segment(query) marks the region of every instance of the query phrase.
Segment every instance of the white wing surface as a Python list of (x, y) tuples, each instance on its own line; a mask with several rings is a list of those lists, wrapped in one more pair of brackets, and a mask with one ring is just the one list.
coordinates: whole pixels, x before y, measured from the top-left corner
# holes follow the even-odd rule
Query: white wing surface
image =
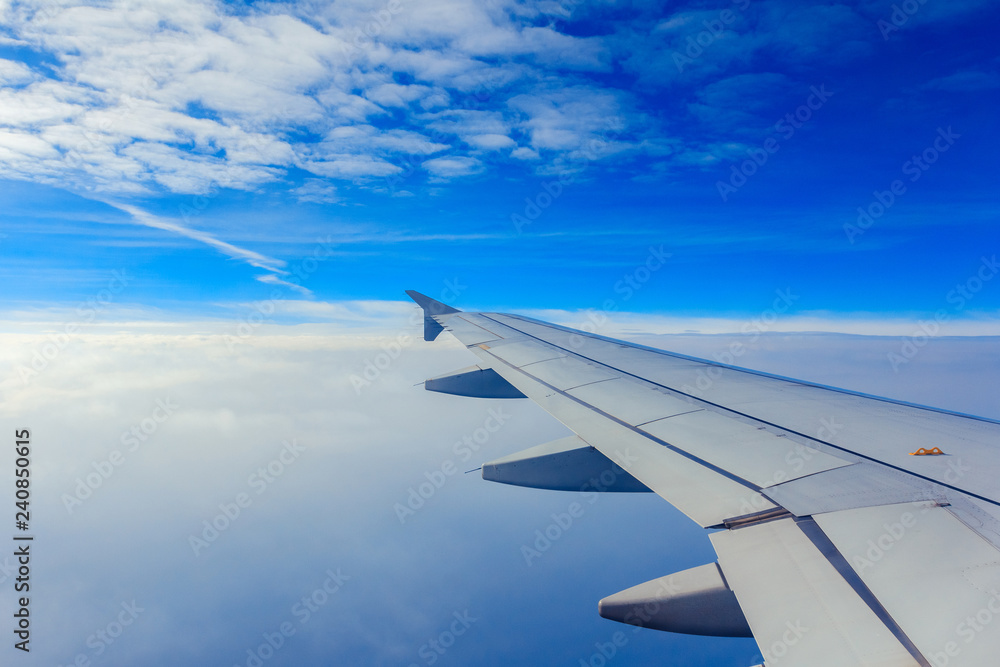
[(530, 398), (577, 435), (484, 465), (483, 478), (524, 486), (605, 491), (653, 491), (710, 532), (719, 561), (639, 585), (600, 601), (600, 614), (625, 623), (690, 634), (745, 636), (752, 632), (769, 667), (912, 666), (978, 666), (998, 664), (1000, 633), (1000, 423), (747, 370), (635, 345), (515, 315), (461, 312), (418, 293), (407, 292), (425, 311), (425, 339), (447, 330), (479, 358), (479, 365), (428, 382), (428, 389), (467, 396)]

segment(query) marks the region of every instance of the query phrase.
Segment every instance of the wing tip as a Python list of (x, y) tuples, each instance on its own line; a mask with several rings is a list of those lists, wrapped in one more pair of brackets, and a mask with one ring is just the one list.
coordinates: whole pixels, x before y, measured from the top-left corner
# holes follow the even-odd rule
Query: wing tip
[(413, 290), (406, 290), (406, 294), (423, 309), (424, 317), (424, 341), (434, 341), (444, 330), (442, 324), (447, 320), (447, 316), (461, 311)]
[(405, 293), (416, 303), (424, 309), (426, 316), (441, 315), (462, 312), (455, 308), (434, 299), (414, 290), (405, 290)]

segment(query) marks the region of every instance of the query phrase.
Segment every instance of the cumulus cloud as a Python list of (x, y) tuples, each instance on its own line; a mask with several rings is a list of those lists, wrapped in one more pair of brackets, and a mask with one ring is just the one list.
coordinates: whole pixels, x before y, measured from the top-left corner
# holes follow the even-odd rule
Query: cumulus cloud
[[(365, 187), (399, 170), (395, 165), (410, 155), (428, 155), (453, 147), (459, 152), (433, 173), (438, 182), (469, 174), (473, 157), (462, 152), (516, 147), (508, 130), (533, 112), (522, 104), (518, 120), (505, 107), (504, 100), (537, 87), (543, 72), (560, 70), (597, 71), (608, 69), (608, 53), (598, 38), (576, 37), (530, 23), (531, 17), (507, 7), (451, 0), (399, 7), (367, 2), (339, 3), (334, 7), (270, 4), (240, 12), (216, 3), (164, 3), (152, 0), (96, 6), (22, 3), (2, 10), (11, 34), (53, 63), (43, 71), (13, 60), (0, 60), (0, 122), (4, 127), (2, 176), (113, 194), (157, 192), (201, 193), (214, 186), (252, 190), (283, 178), (294, 167), (320, 177)], [(572, 142), (568, 135), (580, 133), (578, 124), (539, 109), (533, 136), (552, 150)], [(435, 114), (450, 107), (459, 112), (444, 124)], [(482, 59), (517, 58), (508, 65), (487, 65)], [(471, 119), (478, 105), (487, 121)]]
[(512, 157), (519, 160), (536, 160), (540, 159), (538, 152), (532, 149), (525, 147), (517, 147), (511, 154)]
[[(679, 110), (712, 131), (729, 131), (753, 123), (754, 99), (773, 100), (773, 91), (795, 86), (794, 75), (820, 63), (848, 62), (866, 54), (878, 36), (871, 23), (881, 10), (873, 4), (804, 7), (782, 0), (732, 4), (732, 19), (692, 56), (689, 42), (720, 20), (720, 11), (679, 5), (668, 17), (641, 7), (613, 8), (554, 2), (523, 4), (509, 0), (488, 4), (464, 0), (388, 3), (381, 0), (355, 0), (328, 5), (312, 3), (267, 3), (238, 8), (222, 3), (114, 0), (92, 5), (30, 1), (0, 8), (11, 41), (34, 55), (24, 61), (0, 59), (0, 176), (107, 194), (203, 193), (214, 186), (252, 191), (289, 180), (326, 179), (347, 199), (353, 187), (388, 193), (383, 181), (417, 158), (448, 152), (451, 168), (433, 173), (436, 185), (469, 174), (455, 165), (491, 152), (491, 164), (511, 163), (544, 174), (578, 170), (573, 161), (614, 162), (644, 154), (681, 168), (700, 163), (684, 154), (709, 150), (704, 144), (666, 154), (657, 147), (676, 144), (686, 134), (661, 112), (664, 90), (676, 96)], [(953, 9), (923, 8), (913, 20), (963, 16), (981, 3), (969, 1)], [(988, 75), (941, 80), (941, 89), (979, 89), (993, 84)], [(742, 97), (746, 104), (733, 108), (732, 91), (760, 84), (766, 92)], [(785, 75), (760, 69), (757, 63), (784, 65)]]
[(336, 187), (319, 179), (307, 179), (302, 185), (292, 190), (292, 193), (298, 197), (299, 201), (324, 204), (341, 202), (343, 200), (337, 193)]
[(435, 158), (422, 163), (422, 167), (428, 171), (437, 180), (450, 180), (454, 178), (474, 175), (480, 173), (484, 170), (483, 164), (478, 160), (473, 158), (456, 156)]
[(37, 78), (34, 72), (24, 64), (19, 62), (6, 59), (0, 59), (0, 83), (6, 86), (15, 86), (28, 83)]
[(525, 114), (522, 124), (530, 136), (531, 147), (536, 149), (575, 152), (587, 151), (595, 142), (607, 143), (609, 136), (617, 136), (626, 124), (616, 94), (591, 88), (579, 87), (561, 89), (517, 96), (511, 100), (511, 105)]

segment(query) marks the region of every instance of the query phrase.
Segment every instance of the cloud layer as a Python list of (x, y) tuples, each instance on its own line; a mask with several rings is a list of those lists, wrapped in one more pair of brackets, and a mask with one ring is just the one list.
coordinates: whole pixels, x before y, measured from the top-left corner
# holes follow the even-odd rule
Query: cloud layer
[[(421, 649), (451, 627), (455, 614), (476, 620), (441, 658), (441, 664), (577, 663), (620, 628), (596, 616), (596, 599), (648, 579), (711, 561), (715, 557), (703, 532), (656, 497), (602, 497), (538, 559), (527, 565), (522, 551), (575, 496), (492, 484), (462, 473), (485, 461), (564, 435), (564, 428), (528, 401), (475, 401), (424, 392), (416, 382), (469, 363), (469, 355), (447, 336), (433, 345), (419, 341), (419, 311), (390, 304), (355, 305), (329, 314), (335, 325), (267, 326), (236, 342), (204, 323), (115, 323), (71, 337), (50, 355), (57, 334), (3, 333), (0, 419), (8, 429), (32, 429), (37, 594), (33, 599), (37, 647), (26, 664), (68, 664), (80, 655), (107, 665), (245, 664), (287, 621), (293, 629), (266, 664), (427, 664)], [(676, 335), (642, 339), (680, 352), (713, 358), (742, 344), (740, 365), (995, 418), (996, 338), (935, 338), (898, 373), (886, 361), (898, 338), (786, 333), (753, 337)], [(751, 664), (753, 642), (686, 637), (649, 631), (630, 636), (620, 658), (630, 664), (662, 664), (663, 654), (724, 664)], [(112, 643), (96, 639), (134, 602), (138, 615)], [(469, 451), (460, 445), (498, 413), (503, 426)], [(14, 369), (31, 363), (38, 351), (48, 362), (23, 383)], [(307, 618), (299, 605), (303, 597), (317, 601)], [(656, 324), (635, 320), (637, 330)]]

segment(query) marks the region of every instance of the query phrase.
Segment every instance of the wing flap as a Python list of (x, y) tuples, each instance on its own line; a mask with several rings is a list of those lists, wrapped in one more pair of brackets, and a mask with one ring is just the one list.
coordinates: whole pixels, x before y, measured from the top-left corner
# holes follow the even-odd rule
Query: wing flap
[(1000, 551), (967, 526), (947, 507), (932, 501), (862, 508), (819, 515), (815, 520), (887, 611), (933, 664), (960, 667), (995, 664), (1000, 651)]
[(790, 517), (734, 530), (718, 532), (710, 536), (726, 579), (735, 593), (768, 666), (837, 667), (852, 665), (871, 667), (911, 667), (922, 665), (859, 595), (795, 519)]
[(880, 505), (888, 505), (925, 500), (946, 500), (946, 489), (933, 483), (881, 465), (869, 462), (860, 462), (851, 465), (778, 484), (764, 490), (765, 495), (798, 516), (815, 515), (843, 510)]

